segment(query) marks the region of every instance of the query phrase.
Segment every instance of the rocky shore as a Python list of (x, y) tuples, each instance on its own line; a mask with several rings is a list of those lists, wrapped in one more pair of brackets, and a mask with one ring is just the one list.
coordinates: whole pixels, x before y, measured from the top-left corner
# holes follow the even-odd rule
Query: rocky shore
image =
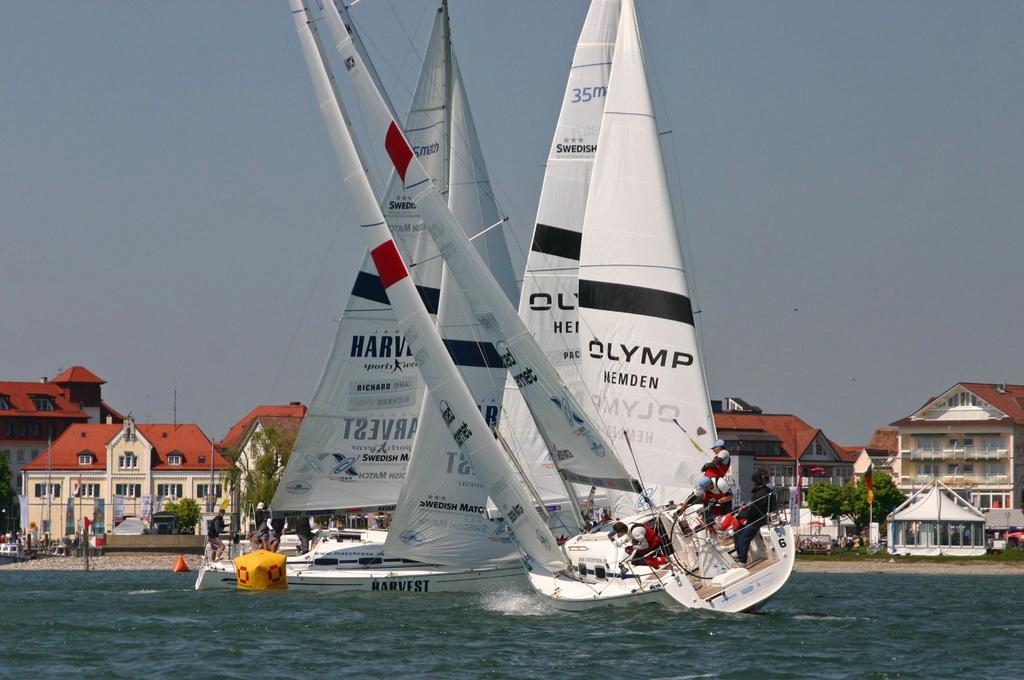
[[(170, 571), (177, 559), (178, 554), (158, 553), (137, 553), (126, 552), (109, 554), (99, 557), (90, 557), (89, 570), (100, 571), (134, 571), (145, 570)], [(84, 571), (84, 559), (77, 557), (57, 557), (49, 556), (0, 566), (0, 571), (40, 570), (47, 571)], [(186, 554), (183, 558), (192, 570), (198, 569), (203, 556)]]

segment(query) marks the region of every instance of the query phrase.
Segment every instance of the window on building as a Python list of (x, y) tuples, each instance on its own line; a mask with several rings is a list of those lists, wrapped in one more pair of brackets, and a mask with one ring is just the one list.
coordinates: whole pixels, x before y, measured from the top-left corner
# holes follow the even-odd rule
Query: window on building
[(119, 467), (123, 469), (138, 469), (138, 457), (132, 452), (125, 452), (119, 456)]
[(19, 437), (24, 437), (27, 433), (26, 423), (20, 422), (17, 429)]
[(0, 410), (11, 410), (11, 405), (8, 396), (0, 394)]
[(939, 437), (929, 436), (917, 436), (915, 439), (917, 448), (922, 451), (939, 451), (941, 443)]
[(93, 453), (80, 453), (78, 456), (78, 465), (89, 465), (93, 464), (94, 458)]
[(977, 492), (972, 495), (972, 501), (975, 506), (982, 510), (1003, 509), (1009, 507), (1010, 495), (1007, 493), (1001, 493)]
[(25, 454), (24, 450), (18, 450), (16, 455), (18, 464), (19, 463), (24, 463)]
[[(47, 484), (44, 483), (35, 484), (35, 496), (38, 498), (45, 498), (47, 494)], [(49, 485), (51, 489), (54, 498), (61, 498), (61, 483), (54, 483)]]
[(953, 476), (961, 474), (960, 465), (953, 463), (948, 463), (946, 473), (949, 476)]
[(14, 434), (14, 429), (13, 424), (9, 423), (4, 423), (4, 436), (8, 437), (12, 437)]
[(29, 425), (29, 436), (36, 437), (41, 436), (41, 425), (37, 422), (31, 422)]
[[(197, 484), (197, 496), (202, 499), (207, 497), (209, 493), (210, 484)], [(216, 484), (214, 487), (214, 493), (215, 497), (220, 498), (222, 495), (222, 488), (220, 484)]]
[(938, 463), (919, 463), (917, 466), (918, 475), (925, 476), (936, 476), (940, 474), (939, 467), (940, 467)]
[(173, 453), (168, 455), (168, 465), (180, 466), (182, 464), (183, 458), (181, 454), (175, 454)]
[(96, 483), (83, 483), (80, 487), (78, 495), (82, 497), (96, 498), (101, 496), (100, 489), (100, 484)]
[(157, 484), (157, 496), (162, 497), (181, 498), (183, 495), (183, 484)]
[(45, 395), (30, 395), (37, 411), (56, 411), (56, 406), (52, 397)]
[(127, 483), (119, 483), (115, 485), (115, 494), (131, 498), (136, 498), (141, 497), (141, 484)]
[(1003, 478), (1006, 474), (1006, 463), (1001, 461), (999, 462), (983, 463), (981, 466), (982, 474), (986, 479), (997, 478)]
[(982, 439), (981, 448), (986, 451), (997, 451), (1005, 448), (1003, 438), (1000, 436), (987, 436)]

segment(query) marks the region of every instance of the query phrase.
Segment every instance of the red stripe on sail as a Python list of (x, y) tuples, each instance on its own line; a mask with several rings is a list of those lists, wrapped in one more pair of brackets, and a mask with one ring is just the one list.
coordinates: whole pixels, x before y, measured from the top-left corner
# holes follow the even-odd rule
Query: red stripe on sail
[(372, 250), (371, 254), (382, 284), (385, 289), (408, 276), (408, 272), (393, 240), (388, 240)]
[(386, 150), (391, 159), (396, 170), (404, 182), (408, 166), (413, 157), (413, 152), (395, 122), (392, 121), (387, 131), (385, 143)]

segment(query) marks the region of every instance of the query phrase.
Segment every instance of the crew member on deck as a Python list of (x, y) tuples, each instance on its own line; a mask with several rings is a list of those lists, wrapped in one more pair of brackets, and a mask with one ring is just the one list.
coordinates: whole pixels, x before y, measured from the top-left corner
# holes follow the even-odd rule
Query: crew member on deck
[(705, 528), (713, 534), (716, 533), (715, 519), (728, 513), (732, 510), (733, 502), (732, 490), (724, 479), (716, 478), (702, 477), (694, 490), (685, 500), (679, 512), (683, 512), (690, 506), (698, 503), (703, 505), (702, 517)]
[(716, 439), (712, 446), (713, 458), (709, 462), (704, 464), (701, 469), (705, 476), (709, 478), (723, 478), (728, 474), (730, 466), (730, 456), (729, 452), (725, 447), (725, 442), (721, 439)]
[(623, 538), (628, 534), (632, 544), (626, 547), (626, 551), (631, 557), (630, 563), (635, 566), (645, 564), (653, 569), (663, 566), (667, 561), (665, 557), (657, 554), (660, 550), (661, 544), (661, 539), (656, 530), (647, 524), (636, 524), (630, 529), (624, 522), (616, 522), (613, 526), (613, 538)]
[(751, 502), (743, 506), (735, 515), (739, 520), (743, 520), (746, 524), (734, 535), (734, 544), (736, 552), (736, 561), (742, 564), (747, 564), (750, 543), (758, 534), (761, 527), (767, 524), (768, 515), (779, 511), (779, 502), (774, 489), (769, 481), (770, 477), (767, 471), (759, 468), (750, 478), (754, 484), (751, 494)]

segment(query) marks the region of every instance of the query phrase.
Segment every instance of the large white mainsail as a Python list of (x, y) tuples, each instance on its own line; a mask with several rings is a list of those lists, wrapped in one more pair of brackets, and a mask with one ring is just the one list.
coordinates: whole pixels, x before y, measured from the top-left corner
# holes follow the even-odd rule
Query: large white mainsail
[(478, 323), (494, 340), (499, 353), (524, 397), (539, 428), (556, 457), (556, 463), (564, 479), (606, 488), (635, 489), (635, 484), (594, 422), (563, 384), (534, 337), (530, 333), (474, 248), (414, 154), (407, 152), (408, 143), (376, 85), (365, 69), (349, 36), (338, 42), (337, 48), (352, 77), (356, 92), (363, 104), (371, 137), (381, 143), (420, 211), (427, 229), (438, 246), (447, 266), (457, 281)]
[[(549, 152), (518, 311), (526, 326), (535, 336), (565, 384), (586, 410), (592, 402), (578, 368), (580, 348), (576, 297), (581, 235), (593, 164), (615, 46), (614, 42), (619, 18), (619, 0), (593, 0), (577, 43), (553, 140)], [(508, 381), (501, 430), (519, 456), (544, 500), (565, 498), (566, 490), (533, 419), (514, 382)]]
[[(491, 433), (432, 322), (393, 240), (373, 192), (369, 177), (353, 139), (328, 65), (322, 53), (314, 24), (302, 0), (290, 0), (304, 54), (330, 137), (353, 198), (353, 205), (361, 225), (360, 231), (370, 250), (376, 269), (395, 311), (399, 327), (413, 351), (423, 378), (431, 393), (431, 400), (442, 415), (450, 435), (486, 487), (487, 493), (505, 517), (520, 545), (531, 558), (553, 569), (561, 569), (566, 564), (550, 532), (532, 506), (532, 500), (516, 479), (513, 468)], [(394, 122), (387, 146), (392, 156), (403, 160), (395, 165), (399, 176), (407, 180), (406, 169), (416, 154)], [(346, 68), (367, 75), (349, 38), (343, 45)]]
[[(373, 508), (391, 508), (398, 499), (419, 426), (424, 394), (423, 382), (409, 345), (401, 335), (388, 297), (367, 251), (364, 256), (339, 323), (335, 339), (272, 505), (276, 511), (310, 513)], [(446, 66), (442, 38), (438, 30), (433, 31), (407, 120), (409, 137), (428, 171), (444, 192), (448, 182), (448, 113), (444, 94)], [(430, 314), (438, 314), (443, 263), (414, 206), (406, 196), (400, 178), (391, 177), (382, 209), (405, 261), (419, 263), (410, 273)]]
[[(427, 395), (420, 421), (421, 427), (385, 547), (387, 553), (429, 563), (472, 566), (516, 555), (514, 542), (502, 523), (486, 517), (486, 491), (469, 464), (446, 435), (447, 427)], [(450, 164), (448, 203), (469, 237), (481, 234), (472, 242), (510, 298), (518, 291), (502, 229), (489, 227), (502, 222), (493, 196), (459, 70), (451, 50), (446, 2), (442, 4), (435, 21), (436, 48), (443, 54), (446, 65), (444, 109), (449, 112)], [(482, 340), (482, 334), (457, 285), (446, 269), (443, 275), (441, 305), (438, 315), (438, 329), (466, 384), (489, 424), (495, 424), (500, 410), (502, 390), (507, 372), (492, 343)]]
[(695, 482), (705, 457), (694, 448), (673, 420), (695, 437), (703, 434), (710, 443), (715, 432), (675, 223), (644, 66), (644, 58), (632, 0), (624, 0), (585, 216), (580, 259), (579, 305), (583, 379), (600, 404), (601, 415), (620, 451), (624, 449), (623, 432), (627, 432), (639, 467), (638, 473), (656, 504), (683, 499)]

